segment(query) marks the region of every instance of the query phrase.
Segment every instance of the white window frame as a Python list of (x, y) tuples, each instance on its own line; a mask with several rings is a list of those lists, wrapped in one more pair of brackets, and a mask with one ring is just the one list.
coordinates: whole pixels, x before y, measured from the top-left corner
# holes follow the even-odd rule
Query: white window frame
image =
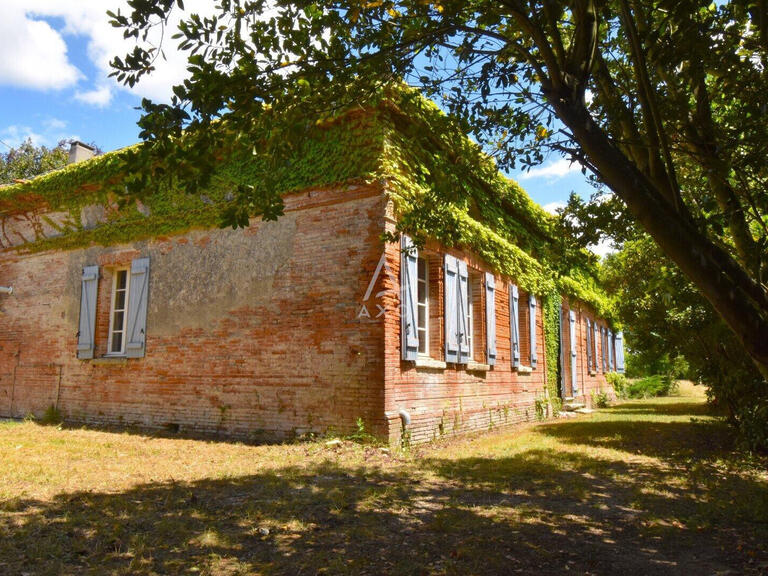
[[(112, 281), (110, 310), (108, 339), (107, 356), (125, 356), (125, 349), (127, 333), (128, 311), (128, 306), (130, 295), (130, 285), (131, 273), (130, 268), (117, 268), (112, 270)], [(115, 332), (113, 329), (114, 325), (115, 305), (117, 293), (117, 283), (120, 272), (125, 272), (126, 276), (125, 295), (123, 314), (123, 320), (121, 346), (120, 351), (113, 351), (113, 336)]]
[(468, 273), (467, 284), (467, 299), (466, 320), (467, 332), (466, 336), (468, 349), (468, 359), (473, 361), (474, 357), (473, 349), (474, 343), (473, 305), (473, 288), (472, 275)]
[[(419, 340), (419, 347), (418, 356), (429, 356), (429, 261), (427, 257), (420, 255), (417, 260), (417, 274), (416, 317), (417, 333)], [(424, 308), (424, 325), (420, 324), (420, 308)], [(423, 262), (424, 275), (423, 279), (420, 273), (421, 268), (419, 265)], [(424, 302), (422, 303), (420, 298), (423, 288)]]

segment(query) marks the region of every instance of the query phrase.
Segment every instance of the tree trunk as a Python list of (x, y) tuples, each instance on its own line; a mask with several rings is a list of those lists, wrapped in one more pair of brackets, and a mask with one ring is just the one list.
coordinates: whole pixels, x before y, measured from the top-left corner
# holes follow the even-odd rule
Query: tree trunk
[(678, 213), (664, 198), (662, 194), (612, 142), (606, 133), (593, 121), (585, 107), (554, 94), (551, 100), (560, 118), (571, 130), (591, 162), (598, 170), (601, 178), (626, 204), (637, 220), (665, 253), (697, 287), (737, 336), (745, 349), (764, 377), (768, 381), (768, 296), (760, 285), (755, 282), (730, 254), (702, 234), (686, 215)]

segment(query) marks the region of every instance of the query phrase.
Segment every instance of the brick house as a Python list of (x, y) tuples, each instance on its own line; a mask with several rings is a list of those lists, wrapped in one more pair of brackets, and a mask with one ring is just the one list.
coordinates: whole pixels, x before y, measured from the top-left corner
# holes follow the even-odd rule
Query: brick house
[[(75, 163), (63, 170), (0, 189), (0, 284), (13, 288), (13, 295), (0, 294), (0, 417), (38, 416), (53, 405), (70, 421), (210, 433), (259, 439), (354, 428), (359, 418), (378, 436), (397, 443), (404, 433), (414, 442), (546, 416), (560, 398), (590, 404), (593, 391), (609, 391), (604, 373), (624, 369), (621, 338), (597, 312), (598, 304), (566, 293), (554, 299), (535, 292), (547, 275), (532, 276), (525, 266), (510, 274), (515, 261), (535, 269), (546, 239), (525, 250), (514, 243), (545, 214), (515, 185), (501, 177), (459, 132), (446, 140), (439, 113), (425, 101), (386, 101), (315, 128), (285, 174), (284, 215), (275, 221), (251, 220), (247, 229), (219, 229), (215, 219), (238, 180), (258, 181), (260, 167), (232, 152), (222, 159), (222, 169), (205, 194), (192, 195), (161, 186), (132, 203), (120, 202), (120, 151)], [(461, 195), (449, 206), (479, 241), (452, 240), (428, 229), (390, 241), (413, 214), (404, 209), (412, 182), (426, 189), (457, 176), (451, 172), (462, 161), (464, 174), (491, 200), (479, 202)], [(508, 202), (509, 223), (495, 227), (485, 211)], [(414, 157), (429, 163), (424, 171), (409, 170)]]

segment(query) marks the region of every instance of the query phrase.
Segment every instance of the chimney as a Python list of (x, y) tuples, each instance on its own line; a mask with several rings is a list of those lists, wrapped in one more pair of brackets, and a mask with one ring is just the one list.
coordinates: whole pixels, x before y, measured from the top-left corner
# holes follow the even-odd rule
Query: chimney
[(95, 148), (92, 147), (79, 141), (73, 141), (71, 144), (69, 154), (69, 164), (80, 162), (92, 158), (95, 154)]

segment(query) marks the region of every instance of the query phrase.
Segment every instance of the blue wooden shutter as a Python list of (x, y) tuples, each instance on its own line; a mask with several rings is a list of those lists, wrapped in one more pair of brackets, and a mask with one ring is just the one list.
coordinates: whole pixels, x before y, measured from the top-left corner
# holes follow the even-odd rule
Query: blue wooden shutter
[(496, 348), (496, 325), (495, 302), (495, 279), (492, 273), (485, 273), (486, 319), (486, 337), (487, 353), (486, 360), (489, 365), (495, 365), (496, 357), (497, 353)]
[(572, 309), (569, 313), (569, 325), (570, 347), (571, 381), (572, 379), (572, 394), (576, 394), (578, 391), (577, 368), (577, 355), (576, 322), (576, 316)]
[(519, 308), (519, 294), (517, 285), (511, 284), (510, 287), (510, 323), (511, 345), (511, 357), (512, 367), (517, 369), (520, 365)]
[(401, 290), (401, 341), (402, 359), (412, 361), (417, 359), (419, 346), (417, 319), (418, 269), (418, 255), (410, 237), (401, 235), (401, 272), (400, 276)]
[(598, 343), (600, 331), (598, 325), (597, 320), (594, 323), (594, 341), (593, 345), (594, 349), (593, 353), (594, 365), (594, 370), (596, 373), (599, 369), (598, 364), (599, 364), (598, 351)]
[(608, 330), (607, 334), (608, 348), (608, 365), (609, 371), (614, 371), (613, 345), (613, 335), (612, 331)]
[(469, 307), (468, 294), (468, 273), (467, 264), (462, 261), (458, 261), (458, 291), (457, 300), (459, 304), (459, 316), (458, 321), (459, 333), (458, 337), (459, 347), (459, 353), (458, 364), (467, 364), (470, 358), (469, 337), (471, 334), (472, 327), (467, 324), (467, 312)]
[(90, 359), (94, 358), (95, 337), (96, 309), (98, 286), (99, 270), (99, 266), (85, 266), (83, 270), (81, 278), (81, 296), (80, 309), (77, 350), (77, 357), (81, 359)]
[(606, 337), (607, 329), (604, 327), (602, 327), (601, 332), (601, 346), (602, 366), (602, 370), (604, 374), (607, 370), (607, 350)]
[(149, 269), (150, 263), (149, 258), (141, 258), (133, 261), (131, 265), (128, 300), (127, 337), (125, 349), (125, 356), (132, 358), (144, 357), (145, 353), (147, 305), (149, 286)]
[(586, 339), (587, 361), (587, 366), (588, 372), (592, 372), (593, 368), (592, 364), (593, 362), (592, 349), (591, 342), (591, 338), (592, 330), (590, 318), (586, 318)]
[(445, 335), (445, 362), (457, 363), (459, 356), (458, 329), (458, 304), (457, 300), (458, 292), (458, 264), (456, 258), (446, 254), (444, 258), (444, 313)]
[(616, 368), (617, 372), (622, 373), (625, 371), (624, 360), (623, 336), (623, 332), (620, 331), (616, 333)]
[(529, 294), (529, 322), (530, 344), (530, 362), (531, 368), (537, 368), (536, 333), (536, 315), (537, 303), (534, 294)]

